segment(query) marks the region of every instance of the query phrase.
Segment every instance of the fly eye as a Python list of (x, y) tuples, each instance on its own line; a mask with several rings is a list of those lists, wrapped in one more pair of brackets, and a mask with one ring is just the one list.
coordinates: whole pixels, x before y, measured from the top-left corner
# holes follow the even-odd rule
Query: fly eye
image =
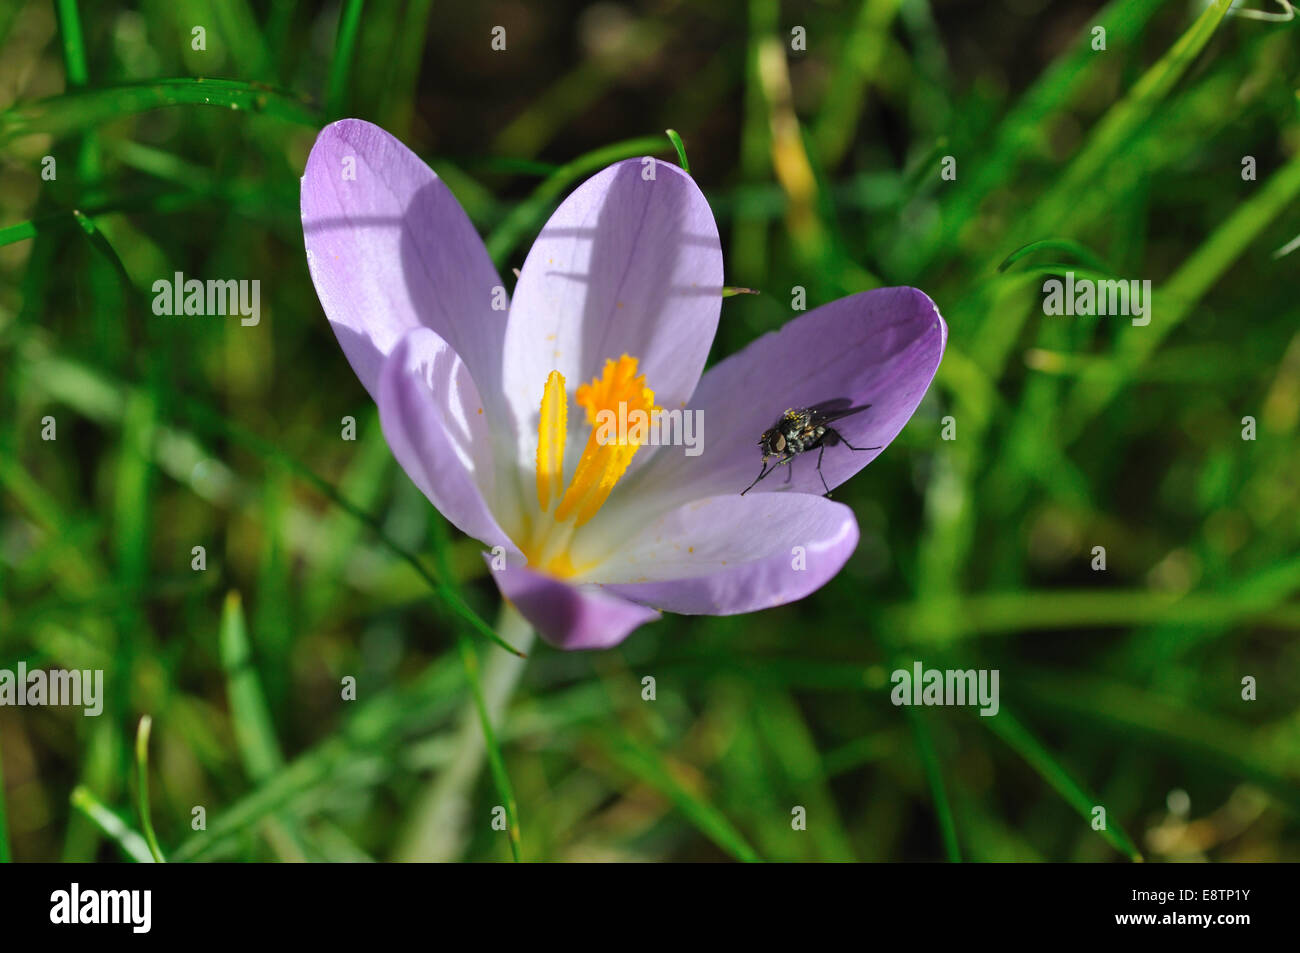
[(784, 452), (786, 445), (786, 441), (783, 435), (779, 434), (778, 433), (773, 443), (776, 452)]

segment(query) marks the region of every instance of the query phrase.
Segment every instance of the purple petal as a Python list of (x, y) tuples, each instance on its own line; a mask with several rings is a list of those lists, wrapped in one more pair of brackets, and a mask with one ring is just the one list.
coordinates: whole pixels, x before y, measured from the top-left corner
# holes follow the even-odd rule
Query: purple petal
[(422, 326), (434, 329), (465, 361), (489, 401), (499, 392), (501, 342), (504, 334), (506, 311), (492, 311), (493, 289), (502, 285), (480, 238), (452, 193), (423, 161), (383, 129), (361, 120), (345, 119), (323, 128), (311, 150), (301, 187), (302, 222), (311, 275), (323, 307), (356, 374), (373, 398), (384, 359), (406, 332)]
[(479, 392), (467, 368), (450, 346), (431, 330), (422, 328), (409, 333), (394, 348), (381, 371), (377, 400), (383, 433), (398, 463), (439, 512), (463, 532), (492, 546), (501, 545), (513, 552), (514, 547), (494, 517), (488, 502), (495, 497), (490, 439)]
[(742, 497), (733, 493), (690, 502), (660, 517), (626, 542), (598, 569), (604, 590), (663, 610), (686, 614), (731, 614), (754, 611), (798, 600), (819, 588), (837, 574), (857, 546), (859, 531), (852, 511), (843, 504), (810, 494), (769, 494)]
[[(762, 461), (757, 439), (789, 408), (805, 408), (835, 399), (870, 408), (842, 419), (832, 425), (851, 446), (882, 449), (857, 452), (844, 445), (826, 446), (821, 469), (829, 488), (843, 483), (882, 452), (909, 421), (933, 379), (946, 344), (947, 328), (932, 301), (918, 289), (902, 287), (869, 291), (834, 301), (793, 320), (707, 371), (689, 405), (702, 412), (704, 424), (703, 453), (688, 458), (679, 447), (663, 447), (625, 490), (637, 503), (627, 509), (663, 508), (685, 500), (717, 494), (740, 494), (759, 473)], [(825, 492), (817, 473), (817, 451), (804, 453), (760, 482), (750, 494)], [(794, 467), (787, 485), (787, 467)]]
[[(626, 353), (637, 358), (660, 407), (679, 407), (694, 391), (716, 331), (721, 302), (722, 260), (717, 228), (710, 208), (692, 178), (675, 166), (656, 160), (632, 159), (612, 165), (589, 179), (564, 201), (542, 230), (527, 257), (514, 293), (506, 337), (504, 383), (520, 424), (520, 459), (530, 459), (536, 448), (535, 424), (544, 383), (551, 369), (564, 373), (570, 391), (601, 373), (605, 361)], [(570, 422), (581, 423), (582, 414), (570, 414)]]
[(621, 642), (635, 629), (660, 617), (659, 612), (589, 586), (578, 587), (519, 565), (511, 565), (507, 568), (492, 573), (503, 596), (523, 614), (545, 641), (556, 647), (569, 650), (609, 648)]

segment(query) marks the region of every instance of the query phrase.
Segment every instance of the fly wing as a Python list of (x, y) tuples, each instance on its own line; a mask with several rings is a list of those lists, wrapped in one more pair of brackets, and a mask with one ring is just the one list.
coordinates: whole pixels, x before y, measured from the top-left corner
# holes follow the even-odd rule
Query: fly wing
[(871, 405), (853, 406), (848, 399), (838, 398), (815, 404), (808, 408), (812, 415), (812, 424), (826, 424), (852, 415), (868, 409)]

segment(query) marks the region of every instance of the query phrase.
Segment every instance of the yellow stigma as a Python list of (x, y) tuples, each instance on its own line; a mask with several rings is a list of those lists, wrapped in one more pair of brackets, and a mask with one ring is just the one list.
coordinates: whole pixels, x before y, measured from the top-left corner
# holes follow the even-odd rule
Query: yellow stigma
[[(655, 409), (653, 392), (646, 386), (645, 375), (637, 375), (638, 360), (624, 353), (618, 360), (606, 360), (601, 376), (577, 388), (574, 401), (586, 411), (586, 421), (592, 429), (567, 489), (561, 497), (567, 418), (565, 379), (558, 371), (552, 371), (546, 380), (540, 410), (536, 464), (536, 486), (541, 519), (537, 521), (525, 552), (531, 564), (564, 575), (574, 572), (565, 550), (573, 530), (589, 521), (600, 509), (628, 467), (647, 434), (647, 427), (634, 425), (638, 418), (648, 422)], [(552, 503), (558, 499), (558, 504), (551, 513)]]

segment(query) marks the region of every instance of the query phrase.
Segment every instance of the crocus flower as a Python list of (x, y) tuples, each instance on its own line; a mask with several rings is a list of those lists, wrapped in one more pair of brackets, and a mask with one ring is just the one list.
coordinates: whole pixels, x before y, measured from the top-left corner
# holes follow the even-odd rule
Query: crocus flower
[[(715, 219), (692, 178), (676, 166), (646, 157), (613, 164), (588, 179), (558, 207), (530, 249), (510, 300), (482, 242), (450, 190), (425, 163), (384, 130), (356, 119), (326, 126), (315, 142), (301, 183), (301, 211), (309, 267), (320, 302), (356, 374), (377, 404), (384, 435), (398, 463), (444, 517), (497, 555), (491, 577), (546, 641), (566, 649), (608, 648), (663, 612), (733, 615), (799, 600), (833, 578), (852, 553), (860, 536), (852, 510), (825, 496), (812, 453), (798, 457), (742, 496), (762, 464), (757, 439), (786, 410), (838, 400), (871, 407), (835, 423), (844, 440), (857, 447), (886, 448), (910, 418), (934, 376), (946, 342), (946, 327), (933, 302), (916, 288), (888, 288), (847, 296), (798, 317), (703, 372), (721, 312), (723, 261)], [(705, 425), (701, 453), (691, 456), (678, 447), (596, 439), (595, 424), (622, 405), (625, 409), (690, 408)], [(879, 455), (835, 445), (825, 452), (821, 473), (833, 489)]]

